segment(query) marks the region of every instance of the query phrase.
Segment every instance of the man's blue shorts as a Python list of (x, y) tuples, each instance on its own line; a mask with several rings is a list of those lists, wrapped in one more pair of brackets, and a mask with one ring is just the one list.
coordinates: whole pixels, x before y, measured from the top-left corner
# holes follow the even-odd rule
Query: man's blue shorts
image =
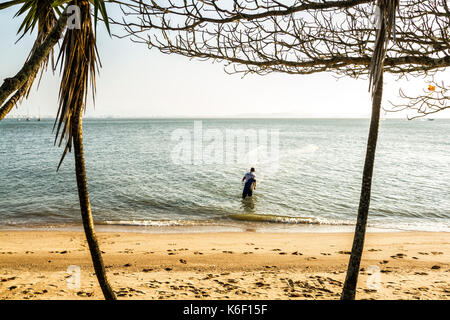
[(246, 196), (252, 196), (252, 189), (251, 187), (254, 182), (256, 182), (255, 179), (250, 178), (246, 183), (245, 183), (243, 191), (242, 197), (244, 200)]

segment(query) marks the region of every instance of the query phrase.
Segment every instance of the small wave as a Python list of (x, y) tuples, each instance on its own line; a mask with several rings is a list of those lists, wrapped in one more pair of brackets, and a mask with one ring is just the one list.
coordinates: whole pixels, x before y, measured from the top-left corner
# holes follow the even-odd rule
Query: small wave
[[(263, 222), (268, 223), (291, 224), (320, 225), (351, 225), (353, 224), (343, 221), (333, 221), (312, 217), (297, 217), (277, 215), (270, 215), (249, 213), (251, 214), (233, 214), (226, 216), (229, 219), (244, 222)], [(218, 220), (119, 220), (98, 222), (97, 224), (104, 225), (129, 226), (160, 227), (183, 226), (208, 226), (220, 224), (226, 221), (220, 219)]]
[(99, 222), (96, 224), (105, 225), (128, 226), (160, 227), (181, 226), (191, 226), (206, 225), (210, 224), (206, 221), (181, 220), (120, 220), (118, 221), (107, 221)]
[(237, 214), (229, 215), (228, 217), (233, 220), (245, 221), (252, 222), (266, 222), (270, 223), (293, 224), (320, 225), (355, 225), (352, 223), (344, 221), (330, 220), (321, 218), (309, 217), (297, 217), (277, 215), (254, 214), (250, 213), (251, 214)]
[(276, 223), (299, 224), (320, 224), (319, 220), (315, 218), (305, 217), (296, 217), (284, 216), (274, 215), (252, 214), (234, 214), (227, 216), (233, 220), (245, 221), (256, 222), (269, 222)]

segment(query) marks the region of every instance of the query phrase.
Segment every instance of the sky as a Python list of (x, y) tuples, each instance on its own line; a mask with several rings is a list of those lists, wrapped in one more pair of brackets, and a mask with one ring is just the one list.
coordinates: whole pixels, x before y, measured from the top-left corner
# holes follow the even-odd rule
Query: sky
[[(206, 61), (198, 61), (175, 55), (165, 55), (155, 49), (149, 50), (146, 45), (133, 43), (128, 39), (110, 38), (100, 24), (97, 41), (102, 65), (97, 81), (97, 90), (95, 108), (92, 102), (88, 104), (86, 117), (95, 117), (256, 117), (260, 116), (269, 117), (356, 118), (370, 117), (371, 101), (368, 89), (368, 80), (339, 79), (328, 73), (309, 75), (291, 75), (276, 73), (264, 76), (252, 75), (247, 76), (226, 74), (221, 63)], [(35, 35), (28, 35), (16, 44), (17, 34), (21, 18), (12, 18), (18, 7), (0, 11), (0, 79), (11, 77), (20, 70), (32, 46)], [(45, 73), (38, 89), (35, 83), (28, 100), (22, 102), (12, 115), (28, 115), (54, 118), (57, 112), (60, 75), (58, 69), (54, 74), (50, 71)], [(427, 86), (424, 79), (404, 80), (399, 81), (387, 74), (384, 85), (384, 108), (392, 108), (388, 101), (401, 102), (397, 92), (401, 86), (409, 93), (421, 93)], [(404, 113), (383, 113), (384, 118), (396, 117), (407, 118)], [(450, 117), (450, 110), (433, 115), (434, 118)]]

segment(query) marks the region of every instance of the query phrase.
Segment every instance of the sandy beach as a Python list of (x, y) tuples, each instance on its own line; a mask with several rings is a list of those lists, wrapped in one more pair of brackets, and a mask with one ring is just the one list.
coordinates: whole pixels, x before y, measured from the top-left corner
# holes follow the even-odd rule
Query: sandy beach
[[(352, 233), (263, 233), (247, 232), (225, 233), (158, 234), (119, 232), (99, 232), (98, 236), (110, 281), (119, 299), (339, 299), (352, 241)], [(83, 232), (61, 231), (17, 231), (1, 230), (0, 235), (0, 299), (103, 299), (94, 273)], [(399, 232), (395, 233), (368, 233), (362, 263), (357, 295), (357, 299), (450, 299), (450, 233)], [(80, 267), (80, 287), (68, 271)]]

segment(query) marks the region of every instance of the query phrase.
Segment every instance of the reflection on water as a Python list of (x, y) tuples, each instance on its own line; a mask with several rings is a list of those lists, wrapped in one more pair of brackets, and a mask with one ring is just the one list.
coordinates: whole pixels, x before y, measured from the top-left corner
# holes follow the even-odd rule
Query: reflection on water
[(248, 196), (244, 199), (242, 199), (242, 207), (243, 212), (248, 213), (254, 213), (256, 212), (255, 207), (255, 195), (254, 195), (250, 197)]

